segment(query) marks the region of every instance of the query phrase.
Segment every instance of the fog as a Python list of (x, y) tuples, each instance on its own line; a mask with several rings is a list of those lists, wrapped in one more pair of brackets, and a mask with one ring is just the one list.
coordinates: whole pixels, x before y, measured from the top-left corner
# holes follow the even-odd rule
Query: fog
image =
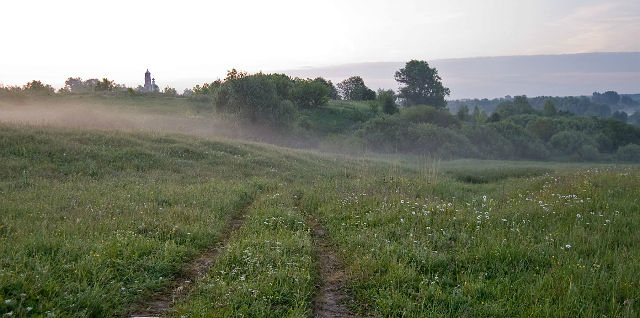
[(96, 104), (91, 101), (84, 102), (50, 101), (12, 101), (0, 100), (0, 123), (80, 129), (91, 129), (107, 131), (143, 132), (156, 133), (175, 133), (203, 137), (218, 137), (268, 143), (304, 148), (311, 147), (308, 139), (303, 140), (290, 135), (286, 135), (263, 125), (251, 125), (229, 118), (224, 118), (209, 110), (196, 113), (188, 110), (171, 114), (158, 113), (153, 110), (127, 109), (123, 106), (103, 105)]

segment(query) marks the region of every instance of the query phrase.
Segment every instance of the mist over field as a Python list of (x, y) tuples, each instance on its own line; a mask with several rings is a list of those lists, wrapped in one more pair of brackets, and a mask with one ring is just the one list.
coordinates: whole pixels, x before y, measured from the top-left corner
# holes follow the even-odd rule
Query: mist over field
[(146, 2), (115, 0), (106, 2), (32, 0), (3, 2), (0, 29), (4, 30), (0, 52), (0, 317), (117, 317), (136, 318), (237, 317), (344, 318), (367, 317), (640, 317), (640, 41), (640, 2), (636, 0), (507, 0), (481, 1), (363, 0), (308, 2), (285, 0)]
[(209, 109), (200, 109), (201, 105), (179, 109), (149, 109), (126, 99), (115, 103), (111, 101), (107, 102), (99, 100), (48, 100), (37, 99), (29, 102), (0, 101), (0, 123), (19, 125), (33, 125), (37, 126), (112, 131), (135, 132), (144, 132), (160, 134), (174, 133), (202, 137), (210, 137), (225, 138), (267, 143), (305, 148), (311, 148), (309, 141), (286, 134), (263, 125), (254, 125), (220, 114), (216, 114)]

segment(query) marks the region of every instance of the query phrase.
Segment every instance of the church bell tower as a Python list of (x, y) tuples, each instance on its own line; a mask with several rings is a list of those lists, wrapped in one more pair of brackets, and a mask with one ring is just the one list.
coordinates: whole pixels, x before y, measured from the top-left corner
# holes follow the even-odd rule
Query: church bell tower
[(151, 75), (148, 69), (147, 70), (145, 73), (145, 79), (144, 90), (147, 92), (151, 92), (153, 89), (151, 77)]

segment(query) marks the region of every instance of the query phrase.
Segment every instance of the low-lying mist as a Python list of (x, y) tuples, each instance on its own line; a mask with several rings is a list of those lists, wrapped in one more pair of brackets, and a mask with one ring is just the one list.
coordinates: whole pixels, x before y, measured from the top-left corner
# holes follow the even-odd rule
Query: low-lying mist
[(299, 138), (264, 125), (251, 125), (232, 119), (223, 117), (210, 110), (201, 112), (185, 111), (172, 112), (167, 114), (134, 107), (128, 109), (123, 105), (114, 106), (97, 104), (91, 101), (60, 101), (50, 102), (46, 101), (0, 101), (0, 123), (6, 123), (22, 125), (50, 126), (54, 127), (114, 131), (164, 133), (176, 133), (204, 137), (218, 137), (270, 143), (285, 146), (304, 148), (309, 148), (313, 146), (308, 139)]

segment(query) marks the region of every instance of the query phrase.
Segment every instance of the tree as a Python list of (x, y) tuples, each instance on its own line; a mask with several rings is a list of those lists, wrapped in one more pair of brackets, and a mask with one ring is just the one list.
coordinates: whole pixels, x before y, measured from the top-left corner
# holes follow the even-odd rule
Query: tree
[(502, 118), (506, 118), (510, 116), (522, 114), (531, 114), (535, 112), (533, 108), (529, 103), (527, 97), (523, 95), (524, 96), (517, 96), (511, 101), (505, 101), (498, 104), (494, 113), (498, 113)]
[(335, 86), (332, 82), (331, 80), (327, 80), (321, 77), (318, 77), (313, 81), (321, 83), (329, 88), (329, 93), (328, 97), (333, 100), (335, 100), (339, 99), (339, 96), (338, 91)]
[(628, 116), (626, 112), (622, 111), (617, 111), (612, 114), (612, 118), (619, 120), (626, 123), (628, 118)]
[(545, 116), (552, 117), (556, 115), (557, 115), (557, 111), (553, 102), (551, 99), (547, 99), (544, 106), (543, 111), (543, 113)]
[(468, 106), (464, 105), (462, 105), (458, 110), (458, 111), (456, 114), (459, 120), (464, 121), (468, 121), (470, 118), (469, 110)]
[[(267, 74), (259, 73), (250, 75), (246, 73), (238, 72), (232, 69), (222, 83), (214, 97), (214, 102), (218, 110), (231, 113), (235, 113), (248, 118), (253, 122), (263, 121), (269, 123), (282, 127), (291, 128), (296, 121), (297, 115), (296, 108), (290, 100), (283, 99), (279, 94), (279, 89), (278, 85), (281, 81), (282, 77), (277, 74)], [(208, 96), (206, 95), (195, 95), (198, 96)]]
[(176, 96), (177, 94), (177, 92), (175, 88), (172, 88), (168, 86), (166, 88), (165, 86), (163, 93), (166, 95), (172, 96)]
[(618, 160), (622, 161), (631, 162), (640, 162), (640, 146), (635, 144), (629, 144), (618, 148), (616, 155)]
[(326, 104), (329, 101), (330, 87), (323, 82), (309, 79), (303, 80), (298, 78), (295, 82), (292, 95), (293, 99), (297, 105), (302, 108), (315, 108)]
[(80, 77), (72, 78), (74, 77), (69, 77), (65, 82), (65, 84), (64, 91), (68, 92), (73, 93), (79, 92), (85, 88), (84, 83)]
[(337, 84), (343, 98), (347, 100), (371, 100), (375, 99), (375, 92), (366, 86), (363, 80), (360, 76), (353, 76)]
[(546, 119), (537, 119), (539, 120), (532, 121), (525, 127), (537, 136), (542, 140), (546, 142), (550, 140), (551, 137), (555, 134), (555, 130), (552, 123)]
[(631, 98), (632, 97), (626, 96), (621, 96), (620, 103), (622, 104), (634, 106), (639, 105), (640, 103), (639, 103)]
[(30, 94), (37, 95), (52, 95), (55, 91), (53, 87), (47, 84), (43, 84), (41, 81), (33, 80), (23, 86), (23, 90), (26, 92)]
[(111, 81), (106, 78), (103, 78), (102, 80), (98, 82), (95, 86), (95, 90), (98, 91), (112, 91), (114, 87), (114, 81)]
[(474, 106), (474, 110), (472, 116), (475, 122), (479, 123), (483, 123), (487, 120), (487, 116), (485, 112), (480, 110), (478, 106)]
[(395, 102), (396, 100), (395, 92), (392, 90), (384, 90), (380, 89), (378, 92), (378, 100), (382, 107), (382, 110), (384, 113), (392, 115), (398, 112), (398, 108)]
[(500, 115), (497, 111), (495, 111), (488, 117), (486, 121), (491, 123), (495, 122), (499, 122), (502, 119)]
[(592, 101), (595, 103), (602, 104), (615, 105), (619, 102), (621, 98), (617, 92), (613, 91), (605, 91), (607, 92), (601, 94), (597, 92), (594, 92), (592, 96)]
[(400, 89), (399, 97), (404, 99), (408, 106), (423, 104), (433, 106), (437, 108), (444, 108), (446, 105), (445, 96), (450, 95), (450, 90), (442, 85), (441, 78), (435, 68), (431, 68), (426, 61), (411, 60), (401, 69), (395, 73), (395, 77), (396, 81), (403, 85)]
[(210, 83), (205, 83), (201, 86), (199, 85), (195, 85), (192, 91), (193, 94), (203, 95), (207, 95), (214, 94), (220, 87), (222, 83), (219, 79), (215, 81)]

